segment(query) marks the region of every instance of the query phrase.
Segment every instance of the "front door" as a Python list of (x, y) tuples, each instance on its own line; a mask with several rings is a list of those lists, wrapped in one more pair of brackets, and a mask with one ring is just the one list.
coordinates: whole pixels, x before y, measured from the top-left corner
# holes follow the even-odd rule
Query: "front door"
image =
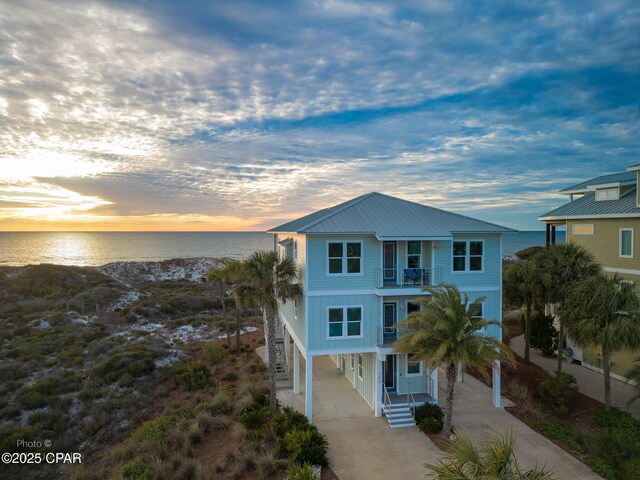
[(385, 360), (384, 377), (384, 384), (388, 392), (396, 392), (396, 355), (387, 355)]
[(384, 338), (396, 338), (396, 331), (393, 327), (397, 321), (396, 310), (396, 302), (383, 303), (384, 321)]
[(383, 278), (385, 283), (392, 283), (396, 282), (396, 270), (397, 266), (396, 253), (396, 242), (383, 242)]

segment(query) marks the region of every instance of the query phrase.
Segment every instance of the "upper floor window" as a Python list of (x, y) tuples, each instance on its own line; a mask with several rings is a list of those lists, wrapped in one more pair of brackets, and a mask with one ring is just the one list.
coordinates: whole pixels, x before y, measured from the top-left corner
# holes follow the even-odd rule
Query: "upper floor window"
[(360, 337), (362, 333), (362, 307), (347, 306), (345, 307), (330, 307), (328, 310), (328, 338), (337, 338)]
[(619, 236), (619, 256), (625, 258), (633, 258), (633, 252), (634, 232), (633, 228), (621, 228)]
[(421, 264), (421, 241), (407, 241), (407, 268), (420, 268)]
[(328, 242), (328, 274), (361, 274), (362, 270), (362, 242)]
[(483, 267), (484, 241), (453, 241), (453, 272), (478, 271), (482, 271)]
[(596, 190), (596, 201), (607, 200), (617, 200), (619, 197), (619, 191), (618, 187), (612, 187), (610, 188), (604, 188)]

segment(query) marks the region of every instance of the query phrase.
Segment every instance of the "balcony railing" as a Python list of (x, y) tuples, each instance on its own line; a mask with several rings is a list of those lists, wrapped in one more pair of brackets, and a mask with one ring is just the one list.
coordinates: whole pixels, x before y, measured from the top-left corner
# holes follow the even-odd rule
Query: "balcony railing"
[(435, 285), (438, 279), (436, 277), (439, 271), (439, 268), (377, 268), (377, 288), (406, 288), (419, 289), (425, 286)]

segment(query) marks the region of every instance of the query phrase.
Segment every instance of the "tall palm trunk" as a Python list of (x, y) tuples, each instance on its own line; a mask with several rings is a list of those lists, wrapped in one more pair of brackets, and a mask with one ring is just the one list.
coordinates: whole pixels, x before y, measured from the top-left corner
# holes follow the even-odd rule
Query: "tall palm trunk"
[(446, 387), (445, 406), (444, 418), (442, 434), (445, 438), (449, 439), (452, 432), (452, 419), (453, 409), (454, 391), (457, 374), (457, 369), (455, 363), (449, 363), (446, 368), (446, 375), (447, 383)]
[(564, 344), (564, 322), (560, 318), (560, 324), (558, 338), (558, 344), (557, 367), (556, 369), (558, 373), (562, 372), (562, 367)]
[(603, 364), (604, 386), (605, 409), (609, 411), (612, 407), (611, 392), (610, 365), (610, 356), (608, 351), (603, 347), (602, 351)]
[(220, 297), (222, 306), (225, 329), (227, 344), (230, 348), (231, 343), (228, 318), (226, 304), (226, 285), (224, 280), (220, 280), (219, 283), (220, 293)]
[(524, 357), (524, 361), (528, 363), (530, 362), (530, 351), (531, 329), (531, 302), (527, 301), (526, 304), (526, 313), (525, 336), (525, 342)]
[(241, 349), (241, 323), (240, 304), (240, 300), (236, 296), (235, 300), (236, 308), (236, 354), (239, 354)]
[(265, 353), (267, 360), (267, 364), (269, 376), (270, 394), (270, 401), (269, 405), (271, 413), (276, 411), (276, 374), (277, 376), (275, 349), (275, 319), (274, 314), (265, 308), (263, 312), (264, 325), (266, 338)]

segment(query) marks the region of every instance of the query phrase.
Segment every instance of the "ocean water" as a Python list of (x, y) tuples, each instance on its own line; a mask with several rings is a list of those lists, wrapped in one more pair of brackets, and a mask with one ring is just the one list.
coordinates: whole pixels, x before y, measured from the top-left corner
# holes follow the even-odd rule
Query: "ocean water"
[[(130, 261), (156, 261), (175, 258), (218, 257), (245, 258), (257, 250), (267, 250), (273, 248), (273, 239), (271, 235), (261, 232), (61, 232), (0, 232), (0, 265), (14, 266), (45, 263), (85, 266), (97, 266), (113, 262)], [(509, 255), (529, 246), (545, 244), (545, 232), (541, 231), (506, 233), (503, 238), (503, 255)], [(557, 242), (564, 241), (564, 232), (558, 232)]]

